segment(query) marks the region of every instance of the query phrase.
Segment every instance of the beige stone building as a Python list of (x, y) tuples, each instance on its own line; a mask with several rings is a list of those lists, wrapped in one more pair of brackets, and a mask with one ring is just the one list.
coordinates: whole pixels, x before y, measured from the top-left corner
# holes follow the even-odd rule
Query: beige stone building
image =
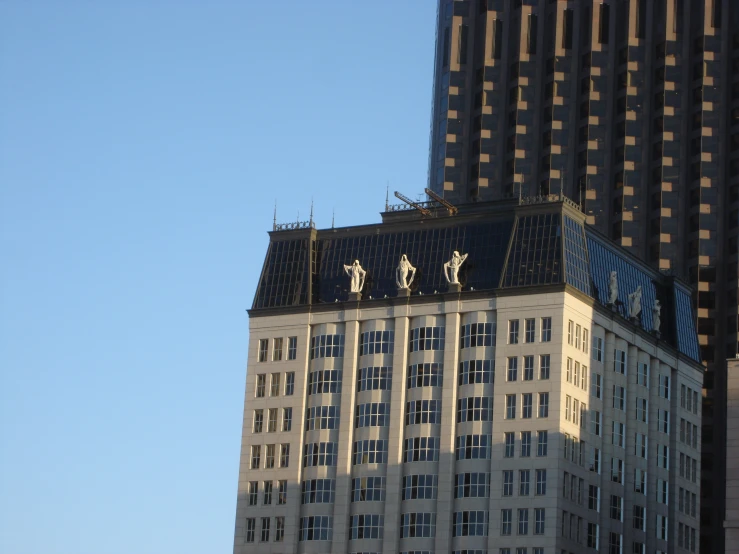
[[(583, 213), (558, 197), (527, 204), (510, 203), (471, 204), (452, 217), (439, 208), (425, 218), (413, 212), (386, 212), (382, 224), (317, 231), (312, 228), (273, 232), (251, 317), (234, 553), (410, 553), (523, 554), (699, 552), (701, 370), (689, 290), (677, 280), (664, 278), (583, 224)], [(347, 273), (356, 258), (364, 271), (355, 286)], [(463, 261), (452, 274), (443, 268), (456, 249)], [(410, 266), (399, 263), (405, 253)]]

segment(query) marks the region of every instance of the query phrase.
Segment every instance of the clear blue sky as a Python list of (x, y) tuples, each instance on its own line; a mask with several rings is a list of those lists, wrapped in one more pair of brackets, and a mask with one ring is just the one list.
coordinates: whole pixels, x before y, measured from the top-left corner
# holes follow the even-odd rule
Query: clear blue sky
[(248, 334), (248, 314), (265, 253), (275, 199), (280, 221), (306, 218), (313, 197), (318, 227), (330, 227), (333, 208), (337, 226), (376, 222), (384, 205), (386, 184), (416, 198), (426, 183), (436, 1), (430, 0), (313, 1), (5, 1), (0, 2), (0, 466), (0, 550), (3, 554), (214, 553), (232, 549)]

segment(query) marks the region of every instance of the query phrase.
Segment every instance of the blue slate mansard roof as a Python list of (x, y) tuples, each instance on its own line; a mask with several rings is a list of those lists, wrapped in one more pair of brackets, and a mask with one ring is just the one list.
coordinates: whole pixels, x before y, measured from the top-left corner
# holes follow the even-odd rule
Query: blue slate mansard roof
[(657, 272), (584, 223), (584, 216), (574, 203), (563, 197), (552, 196), (463, 205), (455, 216), (441, 207), (430, 208), (431, 217), (412, 210), (385, 212), (380, 224), (318, 230), (310, 226), (292, 230), (270, 232), (270, 242), (250, 315), (255, 316), (278, 309), (314, 309), (318, 306), (348, 301), (350, 281), (343, 268), (358, 259), (366, 272), (362, 303), (397, 297), (395, 270), (403, 253), (417, 270), (411, 289), (411, 297), (447, 293), (448, 284), (441, 268), (455, 250), (469, 255), (459, 274), (463, 295), (486, 291), (501, 295), (511, 289), (529, 290), (546, 285), (567, 285), (604, 305), (608, 301), (610, 271), (616, 271), (618, 276), (618, 300), (615, 309), (626, 318), (627, 295), (642, 286), (641, 326), (652, 330), (652, 307), (656, 298), (662, 306), (662, 339), (694, 361), (701, 361), (690, 289), (677, 279)]

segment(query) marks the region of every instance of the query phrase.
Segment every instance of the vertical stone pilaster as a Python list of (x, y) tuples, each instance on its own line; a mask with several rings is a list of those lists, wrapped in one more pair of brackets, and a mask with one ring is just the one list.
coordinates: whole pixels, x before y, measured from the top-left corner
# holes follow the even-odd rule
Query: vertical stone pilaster
[(460, 319), (459, 304), (456, 300), (445, 304), (445, 312), (444, 381), (442, 396), (441, 430), (440, 435), (439, 481), (437, 505), (435, 552), (449, 552), (451, 548), (454, 501), (453, 493), (455, 477), (454, 442), (455, 438), (457, 389), (456, 380), (456, 372), (459, 350)]
[(391, 406), (390, 411), (390, 426), (388, 440), (388, 457), (386, 483), (386, 498), (385, 502), (383, 552), (393, 554), (398, 552), (400, 524), (401, 505), (402, 501), (401, 490), (403, 470), (404, 410), (406, 394), (405, 378), (408, 355), (409, 309), (408, 305), (396, 307), (394, 328), (395, 338), (393, 353)]
[(343, 373), (341, 399), (339, 440), (340, 446), (337, 459), (335, 498), (333, 518), (333, 534), (331, 554), (345, 554), (348, 550), (348, 543), (349, 537), (348, 528), (350, 509), (352, 448), (354, 433), (354, 414), (356, 399), (356, 373), (358, 357), (359, 325), (358, 318), (359, 314), (358, 310), (347, 311), (347, 321), (345, 327), (345, 345), (343, 363)]

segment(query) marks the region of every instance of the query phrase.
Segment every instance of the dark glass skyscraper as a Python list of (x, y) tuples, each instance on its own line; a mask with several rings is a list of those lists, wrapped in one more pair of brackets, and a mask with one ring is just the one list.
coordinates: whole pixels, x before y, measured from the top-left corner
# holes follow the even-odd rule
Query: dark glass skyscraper
[(729, 0), (439, 0), (428, 187), (455, 204), (562, 192), (581, 205), (589, 223), (659, 270), (684, 277), (697, 289), (694, 298), (702, 357), (706, 366), (703, 412), (701, 551), (723, 552), (723, 524), (725, 503), (726, 385), (726, 358), (737, 354), (737, 296), (739, 209), (739, 1)]

